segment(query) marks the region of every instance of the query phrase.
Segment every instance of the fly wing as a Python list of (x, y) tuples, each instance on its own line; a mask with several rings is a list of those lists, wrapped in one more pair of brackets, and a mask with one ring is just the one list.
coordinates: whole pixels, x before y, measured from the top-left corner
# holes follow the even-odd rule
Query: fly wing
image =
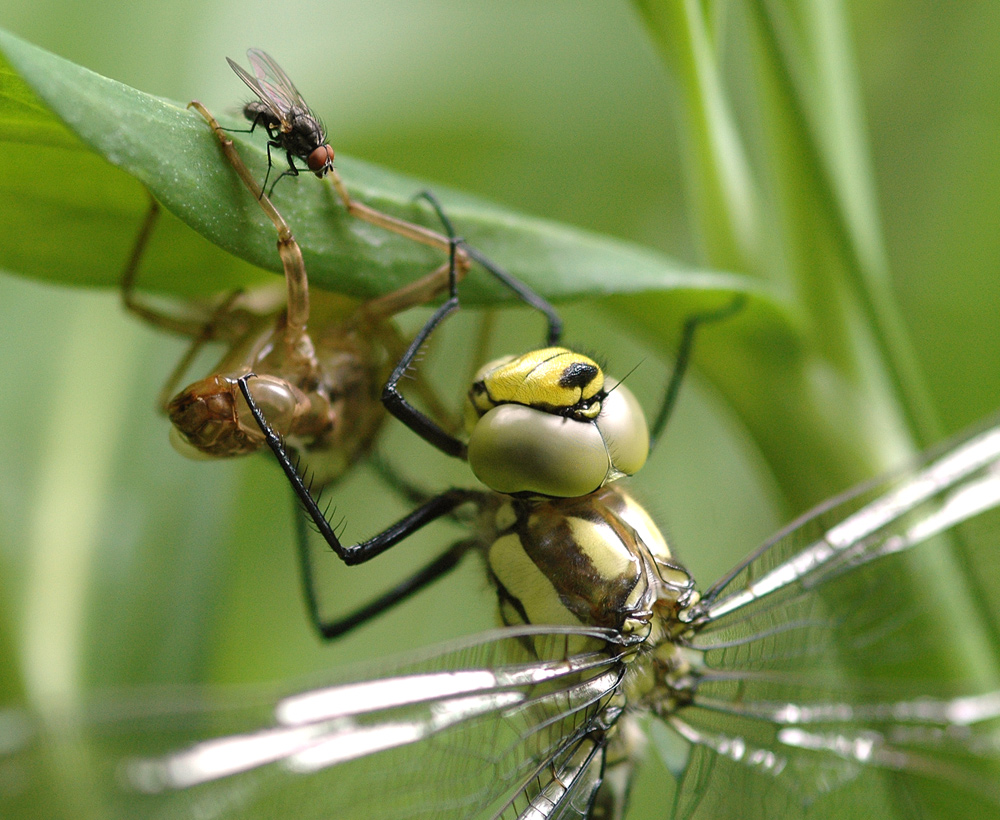
[(265, 93), (269, 101), (287, 113), (295, 108), (303, 112), (310, 111), (309, 107), (291, 80), (278, 63), (265, 52), (261, 50), (252, 48), (247, 51), (247, 55), (259, 86)]
[[(1000, 665), (997, 658), (997, 573), (993, 572), (1000, 544), (1000, 426), (971, 436), (897, 480), (879, 482), (826, 505), (761, 548), (705, 594), (695, 613), (693, 702), (670, 718), (675, 729), (695, 745), (678, 791), (677, 818), (916, 817), (1000, 817)], [(953, 665), (952, 647), (977, 667)]]
[[(21, 742), (22, 751), (0, 759), (35, 777), (15, 794), (0, 789), (0, 815), (19, 805), (60, 806), (63, 812), (34, 809), (31, 817), (226, 818), (422, 818), (521, 817), (535, 807), (539, 818), (570, 817), (599, 770), (590, 765), (604, 751), (585, 736), (590, 723), (616, 691), (624, 673), (622, 660), (605, 643), (614, 633), (591, 630), (525, 628), (497, 631), (444, 647), (421, 658), (380, 668), (372, 679), (334, 685), (270, 701), (270, 718), (246, 697), (230, 707), (165, 709), (160, 700), (154, 717), (140, 707), (132, 719), (119, 715), (49, 737), (46, 743)], [(565, 792), (548, 801), (554, 783)]]
[(282, 126), (282, 130), (286, 130), (289, 123), (287, 106), (282, 98), (272, 96), (269, 90), (264, 87), (256, 78), (252, 76), (236, 62), (227, 57), (227, 61), (233, 70), (265, 105), (274, 117)]

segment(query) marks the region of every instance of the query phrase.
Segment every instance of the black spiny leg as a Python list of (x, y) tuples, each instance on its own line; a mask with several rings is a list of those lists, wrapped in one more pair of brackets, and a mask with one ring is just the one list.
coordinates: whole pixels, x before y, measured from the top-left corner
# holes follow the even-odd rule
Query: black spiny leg
[(359, 564), (370, 560), (401, 541), (427, 524), (451, 512), (462, 504), (479, 500), (482, 494), (473, 490), (452, 489), (434, 497), (400, 520), (372, 538), (351, 546), (344, 546), (314, 499), (288, 454), (281, 439), (271, 428), (254, 400), (247, 383), (255, 374), (241, 376), (237, 381), (240, 390), (265, 438), (268, 445), (277, 459), (299, 500), (323, 537), (338, 556), (349, 565)]
[[(430, 499), (405, 517), (374, 537), (351, 546), (344, 546), (321, 510), (296, 469), (280, 438), (270, 427), (249, 391), (247, 383), (253, 374), (238, 378), (238, 386), (267, 442), (283, 470), (297, 498), (333, 551), (349, 566), (368, 561), (395, 545), (427, 524), (450, 513), (460, 505), (481, 500), (482, 493), (470, 490), (452, 489)], [(319, 612), (318, 600), (304, 520), (299, 515), (299, 554), (302, 582), (309, 615), (323, 639), (331, 639), (369, 620), (395, 603), (417, 592), (453, 568), (473, 543), (468, 541), (457, 544), (403, 582), (352, 613), (330, 622), (324, 622)]]
[(501, 268), (477, 250), (463, 242), (461, 246), (473, 260), (477, 262), (502, 283), (512, 290), (523, 301), (529, 306), (543, 313), (546, 317), (547, 327), (546, 346), (553, 346), (558, 344), (562, 334), (562, 321), (555, 309), (549, 302), (511, 274)]
[[(527, 305), (545, 315), (547, 323), (546, 347), (558, 344), (562, 331), (562, 321), (555, 309), (547, 300), (473, 247), (461, 240), (456, 240), (462, 249), (475, 261), (505, 286), (511, 290)], [(449, 237), (454, 238), (455, 232), (439, 201), (433, 193), (425, 190), (416, 196), (426, 200), (433, 208), (444, 226)]]
[[(439, 424), (409, 403), (399, 390), (398, 383), (408, 371), (420, 350), (431, 334), (448, 316), (459, 308), (457, 289), (456, 249), (460, 241), (450, 235), (449, 268), (449, 297), (434, 313), (417, 334), (392, 372), (383, 389), (382, 402), (389, 412), (416, 433), (445, 454), (465, 459), (467, 450), (466, 444), (442, 428)], [(445, 220), (446, 228), (451, 229), (450, 223)]]
[(296, 503), (294, 513), (296, 524), (303, 593), (308, 615), (319, 636), (324, 640), (332, 640), (349, 632), (386, 612), (396, 605), (411, 597), (453, 569), (476, 542), (472, 541), (463, 541), (456, 543), (439, 556), (395, 586), (355, 609), (331, 620), (324, 620), (320, 611), (317, 588), (308, 541), (308, 527), (298, 503)]
[(458, 309), (456, 254), (459, 247), (528, 304), (545, 314), (548, 324), (548, 344), (554, 344), (561, 333), (562, 323), (554, 308), (543, 298), (460, 239), (456, 237), (452, 223), (433, 194), (425, 191), (417, 195), (430, 203), (444, 226), (450, 242), (449, 265), (449, 298), (435, 312), (416, 336), (390, 376), (383, 390), (382, 401), (388, 411), (425, 440), (444, 453), (464, 460), (467, 455), (467, 444), (449, 433), (433, 420), (409, 403), (399, 390), (399, 382), (410, 368), (419, 351), (430, 335), (449, 315)]

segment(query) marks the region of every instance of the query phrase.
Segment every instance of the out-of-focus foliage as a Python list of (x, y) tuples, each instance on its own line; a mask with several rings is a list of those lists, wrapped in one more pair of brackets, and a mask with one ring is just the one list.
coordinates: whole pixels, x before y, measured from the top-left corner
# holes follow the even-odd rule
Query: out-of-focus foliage
[[(492, 598), (475, 564), (337, 647), (319, 649), (305, 625), (292, 558), (289, 502), (279, 474), (263, 459), (212, 465), (182, 461), (166, 444), (166, 423), (152, 411), (155, 394), (184, 346), (122, 315), (115, 294), (68, 289), (0, 277), (0, 317), (5, 331), (0, 412), (7, 443), (0, 458), (0, 632), (17, 650), (4, 654), (2, 684), (62, 696), (82, 688), (192, 680), (241, 681), (301, 674), (352, 656), (380, 653), (490, 624)], [(80, 65), (144, 91), (176, 100), (200, 99), (217, 112), (232, 111), (247, 93), (224, 61), (256, 45), (276, 56), (327, 123), (335, 150), (498, 202), (507, 207), (647, 245), (695, 269), (710, 265), (750, 273), (720, 254), (699, 214), (700, 170), (691, 165), (690, 132), (673, 120), (684, 95), (632, 7), (602, 3), (489, 4), (443, 0), (384, 8), (360, 2), (146, 4), (123, 11), (119, 3), (12, 0), (0, 8), (0, 26)], [(878, 197), (860, 232), (884, 237), (886, 268), (929, 387), (930, 403), (950, 433), (995, 408), (1000, 391), (998, 309), (1000, 154), (995, 149), (1000, 8), (986, 0), (954, 5), (889, 1), (848, 6), (847, 70), (860, 92), (871, 167), (851, 168)], [(671, 433), (636, 484), (698, 577), (710, 581), (813, 494), (804, 493), (786, 505), (770, 474), (787, 487), (800, 452), (777, 467), (714, 389), (690, 382)], [(756, 131), (761, 79), (742, 70), (760, 56), (737, 34), (770, 4), (701, 3), (713, 24), (702, 41), (719, 52), (735, 123), (745, 129), (750, 180), (790, 223), (809, 214), (764, 182), (783, 177), (790, 191), (805, 167), (768, 154), (769, 136)], [(660, 322), (660, 299), (626, 300), (610, 318), (589, 307), (568, 312), (569, 341), (610, 354), (616, 373), (645, 360), (636, 377), (650, 405), (665, 368), (626, 335)], [(192, 264), (190, 255), (172, 255), (181, 242), (223, 287), (254, 273), (171, 219), (154, 239), (150, 264), (165, 272)], [(31, 224), (33, 265), (65, 264), (67, 242), (116, 273), (128, 253), (127, 233), (60, 235), (43, 218)], [(373, 533), (404, 507), (363, 469), (331, 497), (351, 536)], [(394, 429), (383, 448), (422, 484), (462, 483), (464, 473)], [(54, 145), (37, 173), (73, 189), (99, 159), (69, 142)], [(331, 603), (384, 585), (384, 565), (345, 570), (329, 559)], [(35, 156), (13, 132), (0, 135), (0, 182), (33, 167)], [(106, 203), (112, 220), (139, 222), (145, 196), (138, 184)], [(537, 323), (503, 313), (499, 324), (517, 349), (538, 339)], [(390, 564), (394, 578), (445, 541), (440, 530)], [(427, 366), (442, 376), (465, 367), (434, 360), (472, 344), (452, 335), (430, 353)], [(827, 392), (834, 417), (841, 397), (817, 371), (816, 394)], [(836, 482), (811, 465), (802, 482)], [(757, 260), (785, 246), (765, 241)]]

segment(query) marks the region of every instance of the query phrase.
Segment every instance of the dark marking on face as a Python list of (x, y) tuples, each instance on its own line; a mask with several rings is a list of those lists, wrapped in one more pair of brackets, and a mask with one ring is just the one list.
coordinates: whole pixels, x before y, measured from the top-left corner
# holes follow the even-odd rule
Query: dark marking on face
[(600, 369), (593, 364), (577, 361), (565, 368), (559, 380), (559, 386), (566, 388), (570, 388), (583, 389), (592, 382), (600, 375)]

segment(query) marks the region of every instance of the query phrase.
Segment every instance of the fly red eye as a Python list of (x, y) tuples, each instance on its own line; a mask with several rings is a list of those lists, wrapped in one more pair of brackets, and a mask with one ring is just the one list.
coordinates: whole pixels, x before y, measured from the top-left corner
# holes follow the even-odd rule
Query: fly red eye
[(327, 144), (313, 150), (309, 155), (307, 159), (307, 164), (310, 170), (318, 176), (324, 176), (332, 166), (334, 157), (333, 149)]

